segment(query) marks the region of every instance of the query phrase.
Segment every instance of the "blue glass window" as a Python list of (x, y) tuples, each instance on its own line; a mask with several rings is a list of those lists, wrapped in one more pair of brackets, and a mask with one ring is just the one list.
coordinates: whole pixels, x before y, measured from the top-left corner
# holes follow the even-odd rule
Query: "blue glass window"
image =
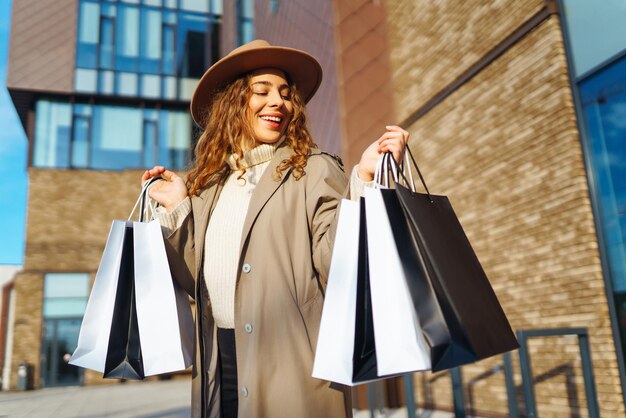
[(37, 167), (48, 167), (67, 168), (69, 165), (69, 160), (70, 148), (69, 150), (72, 117), (70, 104), (41, 100), (37, 102), (36, 109), (35, 146), (33, 160), (33, 165)]
[(120, 5), (118, 9), (116, 35), (116, 44), (115, 69), (123, 71), (138, 71), (139, 44), (139, 10), (137, 7), (125, 6)]
[(142, 129), (143, 121), (141, 109), (113, 106), (96, 106), (93, 112), (93, 121), (91, 151), (91, 167), (97, 169), (118, 169), (143, 167), (142, 152)]
[(177, 50), (181, 52), (178, 64), (178, 74), (184, 78), (193, 78), (197, 79), (202, 76), (208, 66), (207, 53), (207, 40), (210, 21), (208, 17), (204, 16), (186, 13), (180, 13), (178, 24), (178, 46)]
[(569, 35), (575, 76), (580, 76), (622, 51), (626, 45), (626, 32), (623, 25), (626, 20), (626, 4), (623, 0), (581, 1), (564, 0), (565, 8), (563, 15), (566, 21)]
[(98, 68), (97, 55), (99, 39), (100, 5), (96, 3), (84, 1), (80, 3), (79, 16), (77, 66), (85, 68)]
[(593, 166), (595, 185), (598, 196), (605, 242), (611, 269), (614, 291), (626, 294), (626, 148), (624, 144), (626, 137), (626, 56), (580, 84), (580, 91), (583, 108), (589, 152)]
[[(156, 99), (185, 100), (190, 98), (190, 92), (209, 65), (220, 58), (220, 35), (222, 0), (80, 0), (79, 31), (75, 88), (81, 92), (147, 97)], [(156, 79), (148, 77), (142, 79), (141, 74), (153, 74), (163, 79), (157, 88), (145, 89), (146, 83), (153, 84)], [(244, 15), (249, 15), (253, 3), (248, 1)], [(247, 37), (252, 36), (251, 18), (247, 27)], [(162, 77), (173, 76), (178, 79), (174, 82)], [(97, 73), (85, 71), (94, 69)]]
[(209, 13), (209, 6), (210, 0), (180, 0), (181, 9), (189, 11), (204, 13)]
[(101, 20), (101, 31), (100, 54), (100, 68), (107, 69), (113, 69), (114, 53), (114, 20), (109, 17), (103, 17)]
[(109, 94), (114, 94), (114, 71), (100, 71), (99, 76), (99, 85), (98, 89), (100, 93)]
[(85, 273), (50, 273), (45, 275), (44, 282), (44, 292), (43, 315), (45, 319), (52, 318), (82, 317), (86, 307), (89, 294), (89, 274)]
[(90, 106), (82, 105), (74, 105), (74, 112), (72, 138), (72, 143), (71, 166), (77, 168), (86, 168), (89, 166), (88, 155), (88, 147), (91, 125), (91, 110)]
[(161, 80), (160, 76), (156, 75), (141, 75), (141, 96), (148, 98), (156, 98), (161, 97), (160, 91), (161, 89)]
[(160, 74), (160, 68), (162, 49), (161, 41), (162, 37), (161, 31), (162, 27), (162, 17), (160, 11), (151, 9), (142, 9), (141, 14), (141, 57), (139, 71), (143, 73)]
[(223, 1), (221, 0), (211, 0), (211, 13), (217, 15), (222, 15), (223, 11)]
[(90, 69), (79, 69), (81, 68), (75, 70), (75, 87), (76, 91), (83, 92), (97, 92), (97, 71)]
[(138, 76), (136, 73), (120, 72), (116, 74), (117, 78), (116, 83), (116, 88), (117, 94), (125, 96), (133, 96), (137, 95), (138, 91)]
[(45, 100), (39, 100), (36, 105), (36, 116), (34, 155), (34, 167), (113, 169), (143, 168), (159, 164), (175, 169), (187, 167), (191, 154), (191, 140), (192, 136), (191, 119), (186, 110), (146, 109), (124, 106), (94, 105), (77, 103), (73, 105)]
[(176, 74), (175, 53), (175, 25), (165, 24), (163, 27), (163, 65), (162, 70), (164, 74), (172, 75)]
[(568, 55), (576, 90), (579, 94), (575, 96), (578, 116), (582, 123), (584, 150), (586, 154), (591, 193), (595, 205), (594, 212), (603, 258), (603, 270), (608, 289), (612, 290), (612, 320), (621, 340), (622, 351), (617, 353), (623, 360), (626, 356), (626, 123), (626, 33), (623, 28), (626, 17), (626, 3), (622, 0), (609, 0), (597, 2), (562, 0), (563, 27), (568, 40)]
[(238, 0), (238, 25), (239, 45), (244, 44), (249, 42), (254, 39), (254, 0)]

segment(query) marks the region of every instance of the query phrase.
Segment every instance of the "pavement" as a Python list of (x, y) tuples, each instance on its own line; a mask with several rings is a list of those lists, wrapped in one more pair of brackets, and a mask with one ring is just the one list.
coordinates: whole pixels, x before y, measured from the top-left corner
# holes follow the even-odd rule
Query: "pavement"
[[(135, 382), (83, 387), (76, 386), (53, 388), (22, 392), (0, 392), (0, 417), (21, 418), (94, 418), (98, 417), (135, 418), (189, 418), (191, 413), (190, 403), (191, 389), (191, 380), (179, 379), (164, 381)], [(403, 409), (379, 411), (374, 414), (375, 418), (407, 418), (407, 410)], [(446, 412), (428, 411), (417, 411), (417, 418), (450, 418), (454, 415)], [(355, 411), (354, 418), (371, 418), (370, 411)]]

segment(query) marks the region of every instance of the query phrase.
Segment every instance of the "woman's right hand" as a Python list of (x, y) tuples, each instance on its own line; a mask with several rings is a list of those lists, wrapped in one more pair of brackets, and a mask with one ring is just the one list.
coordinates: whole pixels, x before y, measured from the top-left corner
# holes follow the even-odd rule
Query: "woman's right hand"
[(142, 185), (148, 180), (159, 175), (164, 179), (155, 183), (149, 188), (149, 196), (156, 201), (169, 212), (176, 208), (176, 206), (188, 196), (188, 190), (184, 181), (180, 176), (162, 166), (156, 166), (149, 170), (146, 170), (142, 176)]

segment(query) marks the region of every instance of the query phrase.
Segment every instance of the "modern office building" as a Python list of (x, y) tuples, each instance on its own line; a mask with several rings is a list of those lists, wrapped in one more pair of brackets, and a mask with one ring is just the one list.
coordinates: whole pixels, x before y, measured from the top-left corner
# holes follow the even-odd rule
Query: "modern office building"
[[(254, 37), (308, 50), (320, 59), (325, 71), (324, 85), (309, 107), (315, 138), (324, 149), (341, 154), (348, 168), (357, 162), (363, 149), (383, 132), (386, 124), (399, 123), (412, 133), (411, 145), (432, 193), (448, 195), (505, 310), (531, 361), (513, 351), (510, 372), (500, 355), (462, 368), (453, 381), (449, 372), (414, 374), (416, 405), (451, 411), (460, 408), (479, 416), (533, 415), (543, 417), (590, 416), (594, 406), (603, 417), (625, 416), (626, 260), (622, 230), (626, 125), (624, 8), (622, 1), (585, 2), (573, 0), (486, 1), (370, 0), (261, 0), (253, 1), (165, 0), (14, 0), (7, 84), (30, 140), (30, 185), (25, 265), (14, 281), (15, 313), (12, 365), (24, 360), (34, 365), (36, 387), (79, 381), (81, 376), (60, 361), (76, 331), (111, 220), (126, 217), (137, 192), (139, 169), (157, 162), (182, 169), (188, 161), (195, 133), (185, 110), (195, 81), (205, 67), (240, 43)], [(405, 402), (400, 382), (381, 386), (388, 405)], [(589, 343), (590, 367), (579, 345), (579, 335)], [(367, 405), (365, 389), (356, 392), (356, 405)], [(82, 379), (86, 384), (101, 382), (100, 376), (87, 374)], [(582, 373), (591, 370), (592, 386)]]

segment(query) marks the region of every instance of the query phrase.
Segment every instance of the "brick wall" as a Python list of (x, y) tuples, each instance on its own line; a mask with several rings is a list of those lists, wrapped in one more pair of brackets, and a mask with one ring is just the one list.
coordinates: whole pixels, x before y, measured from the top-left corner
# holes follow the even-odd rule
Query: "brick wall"
[(96, 271), (99, 263), (112, 220), (117, 219), (127, 219), (140, 190), (140, 181), (141, 173), (137, 171), (105, 171), (40, 169), (30, 168), (29, 173), (29, 192), (28, 225), (26, 236), (25, 270), (52, 271)]
[(25, 361), (35, 366), (34, 373), (34, 385), (38, 388), (40, 371), (39, 367), (41, 343), (41, 337), (42, 317), (41, 313), (43, 297), (43, 275), (39, 273), (31, 273), (24, 271), (17, 274), (14, 279), (15, 314), (14, 321), (13, 345), (11, 366), (10, 389), (17, 389), (17, 368), (21, 362)]
[[(624, 416), (624, 408), (587, 183), (569, 83), (561, 30), (556, 15), (546, 20), (468, 82), (408, 128), (412, 135), (412, 145), (432, 193), (448, 194), (508, 316), (514, 329), (577, 327), (588, 327), (601, 416)], [(387, 2), (395, 108), (405, 118), (538, 10), (542, 2), (497, 2), (490, 6), (476, 2)], [(539, 417), (587, 416), (576, 340), (565, 337), (534, 339), (530, 345)], [(467, 406), (487, 415), (506, 415), (506, 396), (499, 357), (463, 368)], [(417, 374), (417, 401), (447, 410), (452, 407), (450, 381), (446, 374)], [(519, 390), (521, 379), (519, 372), (514, 377)]]
[(449, 84), (507, 36), (521, 25), (544, 5), (545, 0), (512, 1), (492, 1), (473, 0), (458, 2), (449, 0), (437, 1), (418, 0), (414, 1), (398, 1), (388, 0), (383, 2), (387, 12), (390, 52), (394, 95), (398, 117), (402, 120)]

